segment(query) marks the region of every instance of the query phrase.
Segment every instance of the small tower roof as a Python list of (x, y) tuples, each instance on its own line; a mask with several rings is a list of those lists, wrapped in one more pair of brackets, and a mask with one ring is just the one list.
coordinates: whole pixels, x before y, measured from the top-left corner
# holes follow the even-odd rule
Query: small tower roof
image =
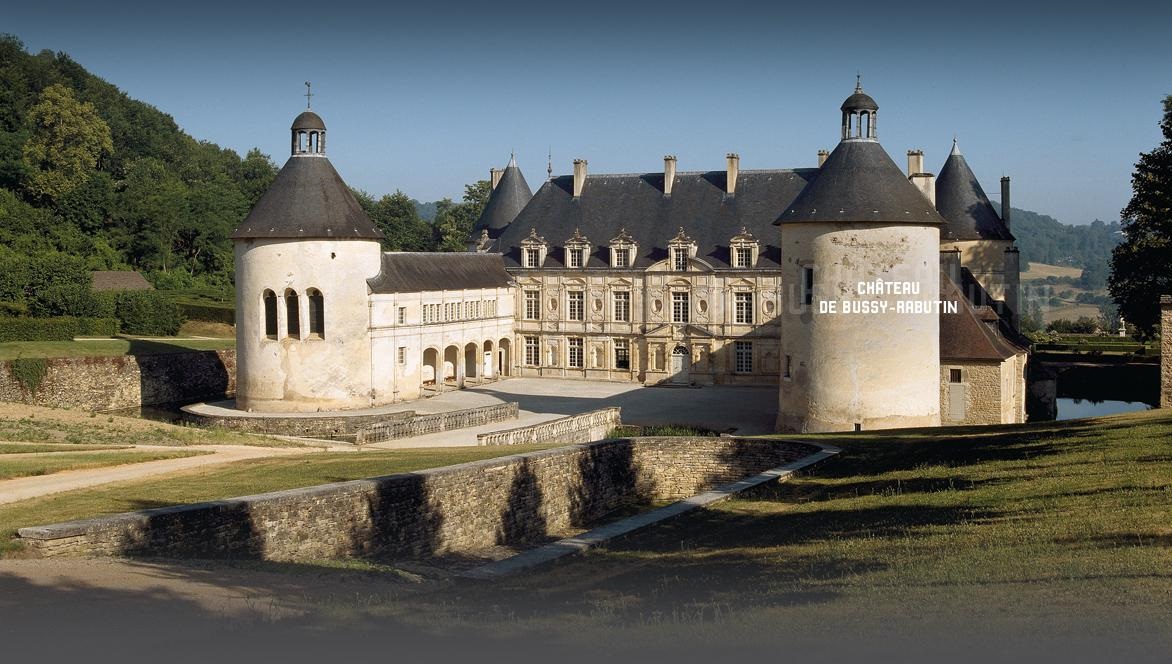
[(861, 86), (861, 75), (857, 80), (856, 87), (853, 94), (846, 99), (841, 106), (840, 110), (845, 112), (854, 111), (877, 111), (879, 107), (877, 103), (874, 99), (864, 92)]
[(298, 115), (294, 120), (291, 127), (292, 130), (326, 130), (324, 122), (320, 116), (312, 111), (306, 110)]
[(990, 202), (954, 139), (952, 150), (936, 180), (936, 207), (947, 223), (941, 230), (942, 240), (1015, 240), (1013, 236)]
[(482, 229), (488, 229), (493, 236), (497, 235), (496, 231), (504, 228), (512, 222), (530, 200), (533, 194), (514, 158), (511, 158), (496, 187), (491, 193), (485, 208), (473, 228), (473, 236), (478, 235)]

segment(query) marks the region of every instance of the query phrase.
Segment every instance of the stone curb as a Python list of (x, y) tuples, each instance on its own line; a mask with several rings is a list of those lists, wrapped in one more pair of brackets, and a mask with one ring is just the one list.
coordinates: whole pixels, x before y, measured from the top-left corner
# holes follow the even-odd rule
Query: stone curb
[(820, 447), (821, 451), (776, 468), (726, 484), (667, 506), (604, 525), (574, 537), (568, 538), (462, 572), (455, 576), (478, 580), (492, 580), (513, 575), (573, 554), (579, 553), (658, 523), (727, 499), (746, 490), (771, 481), (785, 481), (798, 471), (815, 465), (840, 453), (841, 448), (809, 441), (778, 441), (793, 442)]

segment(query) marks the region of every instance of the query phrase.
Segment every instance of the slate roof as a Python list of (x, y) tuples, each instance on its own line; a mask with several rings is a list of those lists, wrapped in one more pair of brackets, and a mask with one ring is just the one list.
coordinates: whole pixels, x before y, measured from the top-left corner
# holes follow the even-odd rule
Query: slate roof
[(382, 254), (380, 274), (367, 280), (372, 293), (380, 294), (506, 287), (510, 285), (511, 279), (499, 254), (483, 254), (455, 252), (386, 252)]
[(520, 244), (534, 228), (551, 243), (544, 268), (564, 267), (562, 248), (577, 228), (592, 244), (586, 267), (609, 267), (609, 242), (625, 228), (638, 244), (632, 267), (640, 270), (668, 257), (667, 243), (683, 228), (697, 243), (697, 258), (720, 270), (730, 268), (729, 240), (745, 227), (762, 241), (756, 269), (778, 270), (780, 258), (776, 229), (770, 227), (778, 214), (818, 173), (818, 169), (739, 171), (735, 196), (726, 195), (727, 171), (676, 173), (670, 198), (663, 195), (664, 173), (587, 176), (581, 197), (572, 198), (573, 176), (558, 176), (543, 184), (526, 207), (500, 235), (498, 245), (508, 267), (520, 266)]
[(1015, 355), (1027, 352), (1026, 348), (1018, 346), (1004, 335), (1002, 318), (989, 306), (975, 306), (942, 271), (940, 297), (942, 301), (953, 301), (959, 304), (958, 314), (940, 313), (940, 360), (965, 361), (971, 360), (986, 361), (1002, 361)]
[(1011, 240), (1015, 239), (988, 199), (964, 157), (954, 144), (953, 150), (946, 161), (936, 181), (936, 207), (947, 223), (941, 230), (941, 239), (962, 241), (983, 239), (1000, 240)]
[(369, 218), (328, 159), (323, 156), (293, 156), (286, 162), (271, 185), (233, 234), (232, 239), (263, 238), (288, 238), (381, 239), (385, 236)]
[(326, 130), (324, 122), (320, 116), (311, 111), (307, 110), (299, 114), (294, 120), (291, 126), (291, 130), (297, 130), (301, 129), (310, 130)]
[(473, 227), (472, 238), (478, 237), (482, 229), (489, 229), (491, 235), (499, 235), (499, 231), (508, 225), (534, 196), (522, 173), (512, 160), (505, 169), (497, 186), (492, 192), (482, 214)]
[(866, 140), (843, 140), (831, 153), (815, 178), (785, 209), (777, 220), (778, 224), (804, 222), (860, 222), (926, 224), (944, 224), (943, 220), (926, 196), (911, 183), (878, 142)]
[(93, 291), (120, 291), (143, 290), (152, 290), (153, 286), (137, 271), (94, 271), (91, 274), (91, 287)]

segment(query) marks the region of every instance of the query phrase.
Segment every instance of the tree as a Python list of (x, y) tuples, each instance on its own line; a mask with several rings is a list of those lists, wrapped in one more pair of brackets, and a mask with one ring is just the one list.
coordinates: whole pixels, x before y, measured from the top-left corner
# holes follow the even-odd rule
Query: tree
[(56, 83), (44, 89), (38, 103), (29, 110), (26, 121), (29, 138), (25, 143), (22, 152), (26, 175), (26, 187), (36, 196), (56, 200), (88, 180), (96, 168), (101, 157), (113, 151), (110, 129), (91, 104), (77, 101), (70, 89)]
[(372, 205), (368, 212), (372, 219), (383, 232), (386, 238), (383, 243), (385, 249), (395, 251), (429, 251), (432, 247), (432, 228), (419, 217), (416, 207), (412, 199), (401, 191), (396, 190), (394, 194), (384, 196)]
[(1158, 322), (1159, 316), (1158, 300), (1160, 295), (1172, 293), (1172, 94), (1163, 99), (1164, 112), (1160, 126), (1164, 139), (1153, 151), (1141, 154), (1132, 177), (1133, 197), (1121, 213), (1125, 239), (1112, 253), (1109, 290), (1124, 318), (1145, 333), (1150, 333)]
[(480, 180), (472, 184), (466, 185), (462, 203), (457, 204), (446, 198), (438, 202), (435, 224), (440, 236), (438, 249), (442, 251), (464, 251), (473, 226), (482, 213), (491, 193), (491, 183), (487, 180)]

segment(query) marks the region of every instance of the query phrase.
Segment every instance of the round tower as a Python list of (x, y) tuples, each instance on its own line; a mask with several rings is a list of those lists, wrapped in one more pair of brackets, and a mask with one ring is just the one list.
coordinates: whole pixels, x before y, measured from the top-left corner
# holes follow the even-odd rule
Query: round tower
[(877, 141), (877, 103), (858, 86), (842, 105), (842, 139), (801, 193), (780, 216), (782, 259), (782, 368), (777, 429), (804, 432), (861, 430), (939, 424), (939, 228), (943, 221), (928, 198), (908, 180)]
[(236, 407), (249, 411), (302, 412), (368, 407), (372, 404), (368, 280), (380, 273), (382, 233), (368, 217), (325, 155), (326, 125), (318, 114), (308, 110), (297, 116), (291, 127), (291, 157), (233, 235), (235, 256), (237, 360)]

